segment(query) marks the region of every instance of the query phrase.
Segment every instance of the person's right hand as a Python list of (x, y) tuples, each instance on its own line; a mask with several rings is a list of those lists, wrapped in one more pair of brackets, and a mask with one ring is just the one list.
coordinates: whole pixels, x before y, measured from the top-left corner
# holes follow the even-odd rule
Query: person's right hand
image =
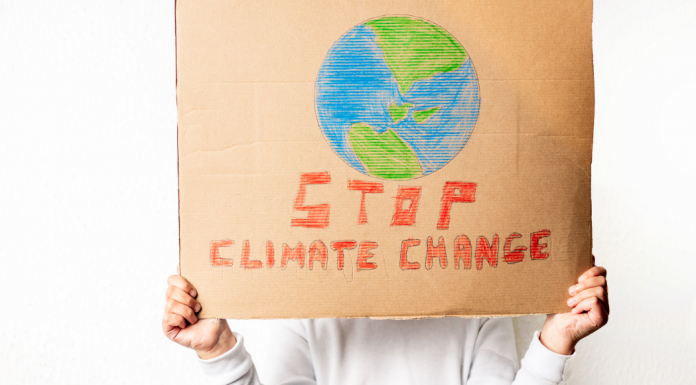
[(197, 292), (189, 282), (179, 275), (173, 275), (168, 278), (168, 287), (166, 291), (166, 303), (162, 326), (165, 335), (171, 340), (181, 345), (195, 350), (201, 359), (211, 359), (223, 354), (234, 347), (236, 340), (225, 319), (208, 319), (198, 320), (196, 314), (202, 307), (195, 299)]

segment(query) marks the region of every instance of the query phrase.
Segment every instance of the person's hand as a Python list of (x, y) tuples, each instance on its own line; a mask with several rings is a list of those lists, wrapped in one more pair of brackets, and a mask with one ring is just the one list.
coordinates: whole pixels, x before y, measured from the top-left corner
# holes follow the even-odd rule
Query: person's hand
[(568, 355), (573, 353), (577, 342), (604, 326), (608, 322), (609, 310), (606, 275), (606, 268), (595, 266), (590, 269), (580, 276), (577, 284), (568, 288), (571, 297), (568, 301), (568, 306), (573, 308), (570, 312), (561, 314), (548, 314), (540, 335), (540, 342), (550, 350), (559, 354)]
[(171, 340), (181, 345), (195, 350), (201, 359), (210, 359), (221, 355), (234, 347), (236, 340), (225, 319), (210, 319), (198, 320), (196, 314), (201, 308), (200, 303), (195, 299), (197, 292), (189, 282), (179, 275), (173, 275), (168, 278), (168, 287), (166, 291), (166, 303), (162, 326), (165, 335)]

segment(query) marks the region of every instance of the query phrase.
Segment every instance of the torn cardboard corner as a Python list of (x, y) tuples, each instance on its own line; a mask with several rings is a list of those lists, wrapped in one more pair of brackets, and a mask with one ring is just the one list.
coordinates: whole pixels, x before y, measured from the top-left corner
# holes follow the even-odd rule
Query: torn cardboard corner
[(306, 318), (335, 317), (412, 318), (451, 316), (497, 316), (566, 311), (567, 288), (591, 265), (590, 173), (594, 106), (591, 28), (592, 3), (529, 0), (443, 3), (438, 1), (296, 1), (286, 5), (271, 1), (200, 1), (177, 2), (176, 18), (181, 274), (198, 289), (203, 318)]

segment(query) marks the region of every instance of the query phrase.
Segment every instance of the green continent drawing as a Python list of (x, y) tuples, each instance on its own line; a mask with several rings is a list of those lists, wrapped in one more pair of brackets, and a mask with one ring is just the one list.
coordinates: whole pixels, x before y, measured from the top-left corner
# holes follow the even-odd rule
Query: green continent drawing
[(437, 25), (418, 19), (394, 16), (381, 18), (369, 21), (364, 24), (373, 29), (377, 36), (377, 43), (384, 53), (386, 62), (389, 67), (393, 72), (402, 94), (406, 94), (416, 81), (429, 78), (439, 73), (445, 73), (459, 68), (467, 58), (467, 54), (461, 45), (448, 33)]
[(435, 107), (426, 110), (418, 111), (414, 111), (414, 120), (418, 123), (422, 123), (426, 121), (439, 110), (439, 107)]
[(391, 117), (394, 123), (398, 123), (407, 117), (409, 108), (414, 106), (410, 103), (406, 103), (399, 106), (393, 104), (389, 105), (388, 110)]
[(410, 179), (421, 175), (422, 171), (416, 155), (399, 137), (393, 130), (389, 129), (383, 133), (378, 133), (369, 125), (362, 123), (355, 123), (348, 132), (348, 138), (353, 150), (370, 174), (377, 177), (388, 179)]

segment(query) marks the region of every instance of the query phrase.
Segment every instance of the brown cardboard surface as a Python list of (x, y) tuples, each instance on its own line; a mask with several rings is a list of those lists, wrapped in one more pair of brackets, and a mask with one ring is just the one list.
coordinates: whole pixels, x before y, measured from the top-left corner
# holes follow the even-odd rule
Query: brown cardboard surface
[[(539, 314), (566, 311), (567, 288), (591, 265), (592, 234), (591, 225), (590, 176), (594, 111), (594, 92), (591, 31), (592, 1), (562, 2), (549, 0), (447, 1), (322, 0), (268, 1), (178, 0), (176, 7), (178, 127), (180, 210), (180, 273), (198, 289), (202, 318), (426, 317)], [(338, 40), (358, 25), (390, 15), (413, 18), (439, 26), (460, 43), (476, 71), (479, 109), (471, 135), (461, 150), (442, 167), (427, 175), (399, 180), (367, 175), (343, 160), (325, 135), (317, 104), (318, 76)], [(342, 269), (335, 246), (342, 241), (355, 241), (355, 248), (345, 251)], [(504, 249), (509, 237), (511, 251), (525, 246), (521, 262)], [(464, 235), (471, 241), (470, 266), (465, 263)], [(365, 215), (361, 217), (361, 186), (373, 186), (364, 199)], [(488, 256), (477, 246), (493, 244), (497, 234), (498, 244)], [(471, 201), (448, 203), (446, 191)], [(399, 190), (411, 199), (396, 207)], [(439, 241), (444, 242), (446, 257), (437, 258)], [(444, 226), (443, 206), (449, 214), (449, 226)], [(414, 217), (407, 214), (418, 202)], [(432, 264), (426, 263), (429, 247)], [(313, 182), (301, 188), (301, 180)], [(320, 258), (326, 249), (326, 265)]]

